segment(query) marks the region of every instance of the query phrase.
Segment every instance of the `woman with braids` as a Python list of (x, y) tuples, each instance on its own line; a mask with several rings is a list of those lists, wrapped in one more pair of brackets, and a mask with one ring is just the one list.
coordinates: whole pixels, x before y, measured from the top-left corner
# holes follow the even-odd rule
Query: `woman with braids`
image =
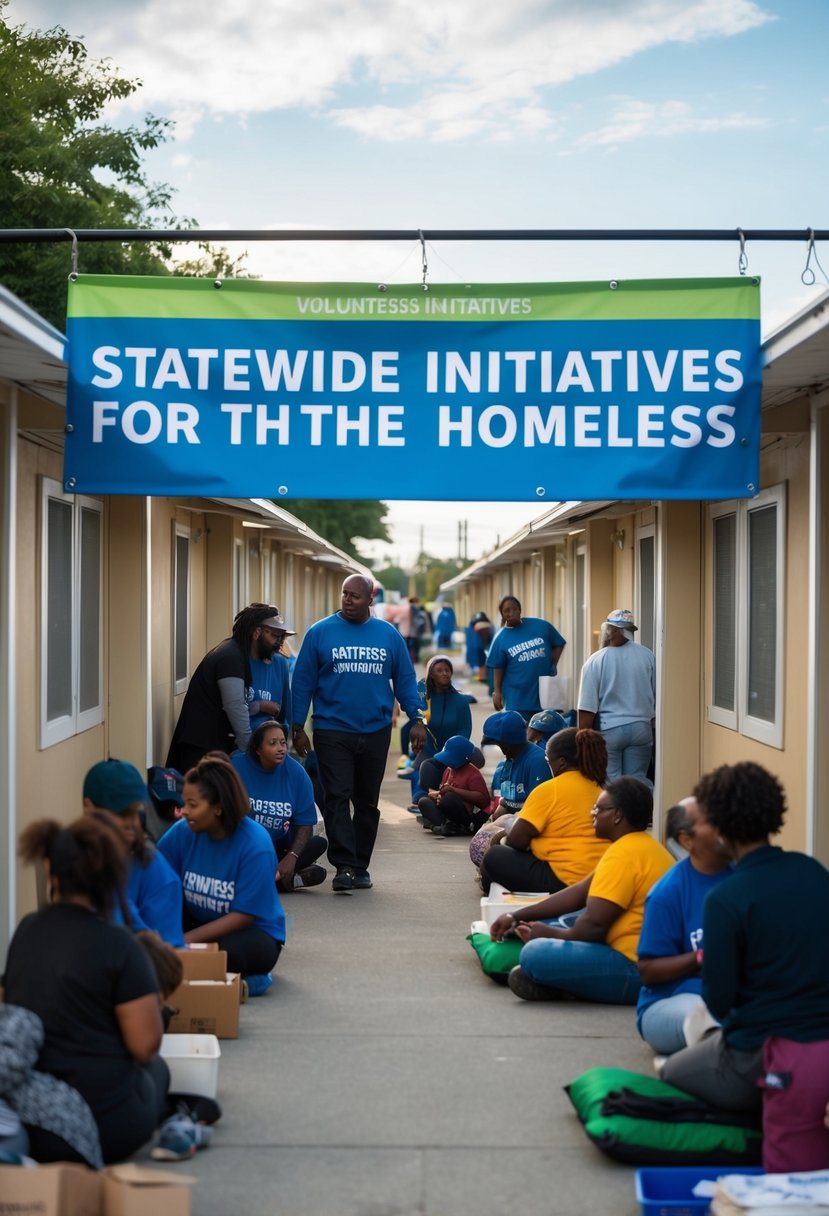
[(166, 765), (185, 773), (209, 751), (220, 750), (228, 754), (236, 748), (243, 750), (247, 747), (251, 731), (251, 717), (263, 712), (273, 717), (282, 717), (282, 705), (268, 699), (247, 700), (249, 691), (260, 686), (254, 680), (251, 661), (268, 661), (278, 652), (288, 631), (277, 606), (254, 602), (238, 613), (233, 624), (232, 636), (222, 641), (205, 656), (191, 677), (167, 756)]
[(249, 816), (249, 800), (237, 772), (225, 756), (211, 752), (184, 775), (182, 818), (160, 840), (158, 848), (182, 881), (186, 943), (215, 942), (228, 953), (228, 968), (245, 976), (269, 977), (285, 941), (285, 920), (274, 882), (277, 865), (274, 847), (267, 830)]
[(481, 867), (484, 890), (494, 881), (510, 890), (556, 892), (583, 879), (593, 872), (607, 847), (607, 840), (598, 838), (594, 831), (591, 811), (606, 781), (607, 751), (602, 735), (597, 731), (566, 728), (551, 736), (544, 751), (553, 778), (536, 786), (528, 796), (503, 842), (487, 851)]
[[(4, 981), (6, 1003), (33, 1011), (42, 1020), (45, 1035), (37, 1066), (75, 1088), (89, 1105), (98, 1128), (105, 1163), (126, 1159), (150, 1138), (163, 1113), (170, 1074), (158, 1054), (163, 1032), (157, 981), (147, 954), (129, 930), (109, 922), (117, 900), (123, 903), (127, 876), (127, 845), (118, 829), (85, 815), (66, 827), (47, 819), (32, 824), (21, 834), (19, 851), (25, 861), (44, 863), (51, 904), (21, 920), (10, 944)], [(80, 1160), (62, 1140), (42, 1131), (31, 1148), (37, 1160)]]
[[(662, 1070), (663, 1079), (719, 1108), (758, 1112), (763, 1101), (780, 1112), (783, 1134), (771, 1137), (764, 1110), (764, 1135), (774, 1154), (764, 1145), (764, 1168), (772, 1171), (809, 1170), (829, 1167), (829, 1135), (823, 1125), (829, 1076), (829, 872), (812, 857), (771, 846), (769, 838), (781, 830), (786, 808), (784, 791), (777, 778), (752, 761), (723, 766), (702, 777), (692, 793), (735, 863), (734, 872), (707, 895), (703, 909), (702, 998), (722, 1029), (670, 1056)], [(774, 1092), (757, 1088), (763, 1073)]]

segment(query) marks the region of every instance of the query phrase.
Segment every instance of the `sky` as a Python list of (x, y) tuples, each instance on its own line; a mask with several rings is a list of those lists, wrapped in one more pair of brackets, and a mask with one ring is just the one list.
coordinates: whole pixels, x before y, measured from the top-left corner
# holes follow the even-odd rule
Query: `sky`
[[(726, 229), (809, 229), (829, 226), (829, 78), (826, 71), (829, 5), (825, 0), (516, 0), (507, 5), (468, 0), (227, 0), (217, 6), (194, 0), (11, 0), (5, 19), (39, 29), (59, 23), (144, 86), (112, 118), (127, 124), (146, 112), (175, 119), (173, 138), (145, 158), (150, 180), (173, 185), (175, 213), (208, 228), (425, 230), (428, 283), (550, 282), (738, 274), (738, 242), (431, 242), (428, 229)], [(247, 249), (247, 270), (266, 280), (412, 283), (422, 279), (422, 245), (412, 242), (278, 242), (229, 246), (234, 253)], [(458, 556), (458, 520), (467, 520), (468, 555), (474, 559), (538, 514), (538, 504), (467, 502), (389, 503), (392, 546), (364, 546), (366, 556), (409, 565), (421, 545), (436, 556)], [(748, 274), (760, 276), (764, 334), (770, 333), (828, 286), (818, 266), (812, 286), (802, 283), (807, 243), (748, 243)], [(817, 254), (829, 271), (829, 251), (817, 246)]]

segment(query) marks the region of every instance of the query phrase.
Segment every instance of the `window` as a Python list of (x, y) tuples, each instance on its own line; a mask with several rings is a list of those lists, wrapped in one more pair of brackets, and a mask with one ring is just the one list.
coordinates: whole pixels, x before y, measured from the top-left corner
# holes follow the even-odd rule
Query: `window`
[(99, 500), (66, 494), (57, 481), (43, 478), (41, 492), (41, 664), (40, 695), (40, 748), (45, 748), (99, 724), (103, 719), (102, 603), (103, 506)]
[(713, 634), (711, 700), (708, 719), (777, 748), (783, 747), (782, 703), (783, 681), (783, 615), (785, 499), (783, 486), (775, 486), (746, 502), (717, 504), (710, 507), (713, 581)]
[(186, 690), (189, 671), (190, 615), (190, 531), (183, 525), (176, 523), (174, 527), (173, 562), (173, 637), (174, 691), (176, 695)]

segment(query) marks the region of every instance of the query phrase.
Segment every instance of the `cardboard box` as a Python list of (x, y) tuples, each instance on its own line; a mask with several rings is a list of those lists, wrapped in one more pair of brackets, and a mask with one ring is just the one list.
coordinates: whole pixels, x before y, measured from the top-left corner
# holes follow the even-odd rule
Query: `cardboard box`
[(149, 1211), (155, 1216), (191, 1216), (190, 1189), (195, 1179), (191, 1176), (167, 1170), (159, 1170), (128, 1163), (109, 1167), (103, 1173), (103, 1216), (146, 1216)]
[(0, 1165), (0, 1216), (101, 1216), (101, 1179), (98, 1173), (81, 1165), (58, 1163), (33, 1167)]
[(227, 973), (227, 952), (218, 950), (218, 943), (205, 943), (195, 945), (177, 951), (183, 966), (183, 977), (185, 981), (206, 979), (224, 981)]
[(489, 895), (480, 899), (481, 919), (489, 926), (502, 914), (508, 912), (514, 912), (518, 909), (541, 901), (549, 897), (549, 893), (519, 892), (509, 892), (499, 884), (492, 882)]
[(207, 1034), (222, 1038), (234, 1039), (238, 1037), (241, 996), (241, 976), (237, 973), (226, 973), (224, 979), (201, 979), (185, 980), (169, 999), (168, 1003), (176, 1012), (167, 1029), (169, 1034)]

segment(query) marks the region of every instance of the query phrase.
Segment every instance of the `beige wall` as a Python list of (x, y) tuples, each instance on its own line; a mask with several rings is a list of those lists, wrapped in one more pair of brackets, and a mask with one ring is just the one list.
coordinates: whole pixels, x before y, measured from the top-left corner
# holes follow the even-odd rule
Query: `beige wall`
[(827, 402), (815, 417), (818, 533), (816, 548), (816, 562), (819, 579), (817, 590), (817, 635), (815, 721), (812, 726), (817, 745), (814, 761), (814, 802), (815, 806), (814, 853), (825, 865), (829, 866), (829, 739), (829, 517), (829, 410)]
[[(809, 634), (808, 598), (809, 574), (809, 446), (805, 436), (802, 442), (794, 441), (773, 448), (763, 456), (761, 485), (765, 488), (783, 483), (786, 489), (786, 517), (784, 591), (783, 748), (779, 749), (748, 738), (738, 732), (709, 722), (703, 705), (703, 733), (702, 770), (707, 771), (722, 764), (743, 761), (756, 761), (779, 777), (786, 790), (789, 808), (786, 823), (780, 841), (785, 847), (803, 849), (807, 841), (806, 820), (807, 641)], [(712, 584), (710, 529), (705, 523), (705, 565), (707, 590), (705, 600), (705, 669), (706, 691), (711, 687)]]

